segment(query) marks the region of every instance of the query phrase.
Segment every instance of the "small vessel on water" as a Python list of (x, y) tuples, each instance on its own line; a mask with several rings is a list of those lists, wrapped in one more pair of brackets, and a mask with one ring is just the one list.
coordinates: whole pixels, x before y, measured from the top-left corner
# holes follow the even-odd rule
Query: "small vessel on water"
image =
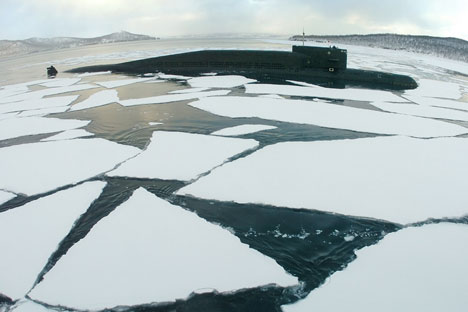
[(163, 72), (168, 74), (189, 75), (197, 75), (209, 72), (214, 72), (221, 75), (237, 74), (263, 81), (274, 81), (296, 80), (320, 85), (328, 87), (343, 88), (347, 86), (397, 90), (413, 89), (418, 86), (415, 80), (409, 76), (375, 71), (352, 69), (347, 67), (347, 50), (334, 47), (293, 46), (291, 51), (237, 50), (205, 50), (162, 56), (116, 64), (89, 66), (77, 68), (68, 71), (75, 73), (105, 71), (111, 71), (115, 73), (138, 74), (153, 72)]

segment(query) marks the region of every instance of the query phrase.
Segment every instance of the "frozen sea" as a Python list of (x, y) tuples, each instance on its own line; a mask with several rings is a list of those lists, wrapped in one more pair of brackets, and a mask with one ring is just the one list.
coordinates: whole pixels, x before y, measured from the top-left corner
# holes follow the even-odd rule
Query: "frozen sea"
[[(0, 312), (63, 311), (306, 311), (377, 311), (384, 305), (391, 311), (441, 310), (466, 311), (468, 287), (468, 248), (465, 240), (468, 233), (468, 165), (468, 64), (414, 53), (340, 45), (348, 50), (348, 67), (411, 75), (420, 86), (412, 91), (371, 90), (363, 88), (332, 89), (299, 81), (258, 81), (237, 75), (221, 76), (211, 72), (197, 77), (175, 76), (150, 70), (141, 77), (102, 72), (71, 75), (63, 71), (81, 66), (113, 63), (203, 49), (249, 49), (290, 51), (293, 41), (250, 39), (170, 39), (73, 48), (0, 59)], [(46, 78), (46, 67), (53, 65), (60, 71), (55, 79)]]

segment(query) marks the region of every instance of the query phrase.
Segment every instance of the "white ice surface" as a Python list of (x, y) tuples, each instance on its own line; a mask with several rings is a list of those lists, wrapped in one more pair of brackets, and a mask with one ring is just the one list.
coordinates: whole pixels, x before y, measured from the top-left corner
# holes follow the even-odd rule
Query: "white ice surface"
[(0, 190), (0, 205), (10, 200), (16, 196), (15, 194), (8, 192)]
[(124, 106), (144, 105), (149, 104), (159, 104), (180, 101), (200, 98), (214, 96), (219, 96), (226, 95), (232, 91), (229, 90), (218, 90), (214, 91), (210, 91), (189, 93), (177, 94), (164, 95), (144, 98), (124, 100), (119, 101), (120, 104)]
[(468, 226), (463, 224), (454, 224), (444, 223), (428, 225), (416, 228), (408, 228), (389, 234), (377, 245), (366, 247), (356, 252), (357, 258), (342, 271), (335, 273), (320, 287), (314, 290), (303, 300), (291, 305), (283, 306), (283, 311), (287, 312), (332, 311), (389, 312), (400, 311), (425, 311), (429, 312), (450, 311), (465, 312), (468, 305), (468, 248), (466, 243), (468, 239)]
[(50, 114), (66, 112), (68, 109), (67, 105), (62, 107), (54, 107), (42, 109), (24, 111), (18, 114), (18, 117), (22, 117), (41, 116), (46, 116)]
[(42, 83), (39, 85), (46, 87), (64, 87), (73, 85), (77, 83), (82, 79), (80, 78), (54, 78), (56, 79), (52, 79), (47, 82)]
[(10, 312), (54, 312), (57, 310), (51, 310), (30, 300), (24, 299), (16, 303), (9, 311)]
[(205, 76), (193, 78), (187, 81), (191, 86), (195, 88), (203, 87), (210, 88), (231, 88), (239, 86), (250, 83), (256, 82), (256, 80), (246, 78), (246, 77), (234, 75), (221, 75), (217, 76)]
[(160, 122), (149, 122), (147, 123), (151, 126), (154, 126), (164, 124)]
[(385, 111), (390, 112), (407, 115), (418, 116), (423, 117), (445, 119), (451, 120), (468, 121), (468, 112), (465, 112), (457, 110), (442, 108), (425, 105), (410, 104), (402, 103), (395, 103), (375, 102), (370, 103), (376, 107)]
[(151, 77), (149, 78), (140, 78), (124, 79), (109, 81), (97, 82), (95, 83), (99, 85), (106, 88), (115, 88), (132, 84), (137, 83), (145, 82), (146, 81), (152, 80), (155, 78)]
[(80, 84), (64, 87), (48, 88), (44, 89), (20, 94), (13, 96), (2, 98), (0, 98), (0, 103), (8, 103), (42, 98), (46, 96), (54, 95), (91, 89), (99, 87), (91, 84)]
[(99, 195), (106, 184), (103, 182), (89, 182), (30, 202), (20, 207), (11, 209), (0, 213), (0, 245), (3, 251), (0, 260), (0, 292), (15, 300), (23, 297), (32, 287), (37, 277), (60, 242), (68, 233), (78, 217), (86, 211), (90, 205)]
[(458, 217), (468, 214), (468, 197), (465, 192), (468, 188), (466, 157), (468, 150), (468, 138), (417, 139), (399, 136), (347, 140), (280, 143), (266, 147), (248, 156), (217, 168), (194, 183), (179, 190), (178, 194), (210, 199), (243, 203), (256, 203), (295, 208), (315, 209), (335, 213), (386, 220), (398, 223), (410, 223), (433, 218)]
[(110, 176), (125, 176), (143, 178), (153, 178), (168, 180), (180, 180), (187, 181), (191, 180), (221, 164), (231, 157), (244, 151), (258, 147), (258, 141), (247, 139), (229, 138), (197, 134), (174, 132), (154, 131), (151, 141), (146, 150), (136, 157), (124, 163), (115, 170), (107, 174)]
[(22, 136), (40, 134), (56, 132), (68, 130), (83, 127), (89, 124), (90, 121), (73, 120), (52, 118), (36, 117), (26, 117), (22, 118), (15, 118), (5, 119), (0, 121), (0, 140), (8, 139)]
[(14, 112), (12, 113), (8, 113), (0, 114), (0, 120), (8, 119), (13, 118), (19, 114), (20, 113)]
[(455, 83), (442, 81), (432, 80), (426, 79), (422, 79), (417, 82), (419, 86), (415, 89), (405, 91), (404, 95), (417, 96), (434, 97), (438, 98), (455, 99), (460, 99), (461, 95), (460, 85)]
[(233, 291), (238, 289), (255, 287), (273, 283), (284, 286), (297, 284), (297, 279), (287, 273), (276, 262), (244, 244), (227, 230), (206, 221), (195, 214), (175, 205), (172, 205), (141, 188), (136, 190), (129, 200), (118, 207), (98, 223), (85, 238), (74, 245), (45, 276), (43, 281), (34, 288), (30, 294), (32, 298), (51, 304), (82, 309), (98, 310), (119, 305), (134, 305), (155, 302), (165, 302), (186, 297), (192, 292), (202, 288), (214, 288), (221, 292)]
[(71, 129), (73, 130), (68, 130), (55, 135), (41, 140), (42, 141), (50, 141), (63, 140), (74, 139), (84, 137), (93, 136), (94, 134), (87, 131), (83, 129)]
[(70, 111), (74, 111), (91, 108), (106, 105), (111, 103), (118, 102), (119, 100), (118, 94), (116, 90), (105, 90), (92, 94), (90, 97), (83, 101), (75, 104), (71, 106)]
[(113, 73), (110, 71), (103, 71), (101, 72), (90, 72), (89, 74), (89, 72), (81, 74), (80, 74), (76, 77), (82, 77), (80, 78), (86, 77), (102, 75), (109, 74)]
[(171, 94), (181, 94), (186, 93), (201, 92), (205, 91), (210, 89), (211, 88), (200, 87), (198, 88), (191, 88), (179, 90), (177, 90), (169, 92)]
[(453, 136), (468, 133), (468, 129), (463, 127), (445, 122), (412, 116), (401, 115), (364, 109), (355, 108), (318, 101), (295, 100), (258, 97), (239, 97), (228, 96), (224, 97), (207, 97), (191, 103), (188, 105), (219, 115), (233, 118), (246, 117), (256, 117), (265, 119), (304, 124), (310, 124), (329, 128), (344, 129), (363, 132), (385, 134), (395, 134), (419, 137)]
[(50, 191), (62, 186), (77, 183), (113, 169), (118, 164), (137, 154), (141, 151), (134, 147), (119, 144), (102, 139), (91, 138), (93, 139), (79, 139), (45, 142), (17, 145), (0, 149), (0, 189), (28, 195), (32, 195)]
[(69, 105), (75, 101), (78, 97), (78, 95), (73, 95), (71, 96), (63, 96), (47, 98), (43, 98), (33, 99), (16, 102), (4, 104), (0, 104), (0, 113), (14, 112), (30, 110), (34, 110), (51, 108), (56, 107), (65, 107)]
[(432, 98), (421, 96), (406, 96), (404, 97), (415, 103), (422, 105), (426, 105), (440, 107), (456, 109), (468, 111), (468, 103), (459, 101), (444, 99)]
[(185, 80), (193, 78), (193, 77), (184, 76), (180, 75), (164, 74), (158, 74), (158, 77), (161, 79), (170, 79), (181, 80)]
[(386, 91), (362, 89), (354, 89), (350, 88), (346, 89), (340, 89), (326, 88), (308, 84), (304, 86), (284, 85), (266, 84), (247, 84), (245, 86), (247, 94), (275, 94), (297, 96), (312, 97), (359, 101), (376, 101), (399, 102), (407, 102), (407, 100), (390, 92)]
[(256, 125), (248, 124), (246, 125), (241, 125), (233, 127), (226, 128), (213, 132), (212, 135), (228, 136), (232, 136), (248, 134), (266, 130), (276, 129), (277, 127), (273, 126), (263, 125)]

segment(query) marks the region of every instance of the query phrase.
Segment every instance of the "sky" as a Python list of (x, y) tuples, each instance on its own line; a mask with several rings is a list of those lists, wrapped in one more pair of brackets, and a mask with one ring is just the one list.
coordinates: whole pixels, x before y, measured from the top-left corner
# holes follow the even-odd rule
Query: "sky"
[(275, 34), (288, 36), (302, 33), (303, 27), (306, 34), (319, 35), (390, 33), (452, 37), (468, 40), (468, 0), (462, 0), (222, 0), (0, 0), (0, 39), (24, 39), (32, 37), (54, 37), (61, 36), (84, 37), (95, 37), (123, 30), (162, 38), (175, 36), (238, 33)]

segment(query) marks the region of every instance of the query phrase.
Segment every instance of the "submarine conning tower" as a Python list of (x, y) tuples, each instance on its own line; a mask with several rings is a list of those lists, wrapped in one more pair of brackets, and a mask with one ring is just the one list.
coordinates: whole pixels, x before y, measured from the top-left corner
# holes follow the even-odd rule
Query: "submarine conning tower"
[(333, 72), (336, 70), (345, 70), (347, 67), (347, 50), (338, 48), (334, 46), (329, 48), (323, 47), (296, 46), (295, 46), (292, 47), (292, 52), (302, 54), (306, 56), (306, 64), (303, 65), (307, 68), (316, 68), (328, 69), (328, 71)]

